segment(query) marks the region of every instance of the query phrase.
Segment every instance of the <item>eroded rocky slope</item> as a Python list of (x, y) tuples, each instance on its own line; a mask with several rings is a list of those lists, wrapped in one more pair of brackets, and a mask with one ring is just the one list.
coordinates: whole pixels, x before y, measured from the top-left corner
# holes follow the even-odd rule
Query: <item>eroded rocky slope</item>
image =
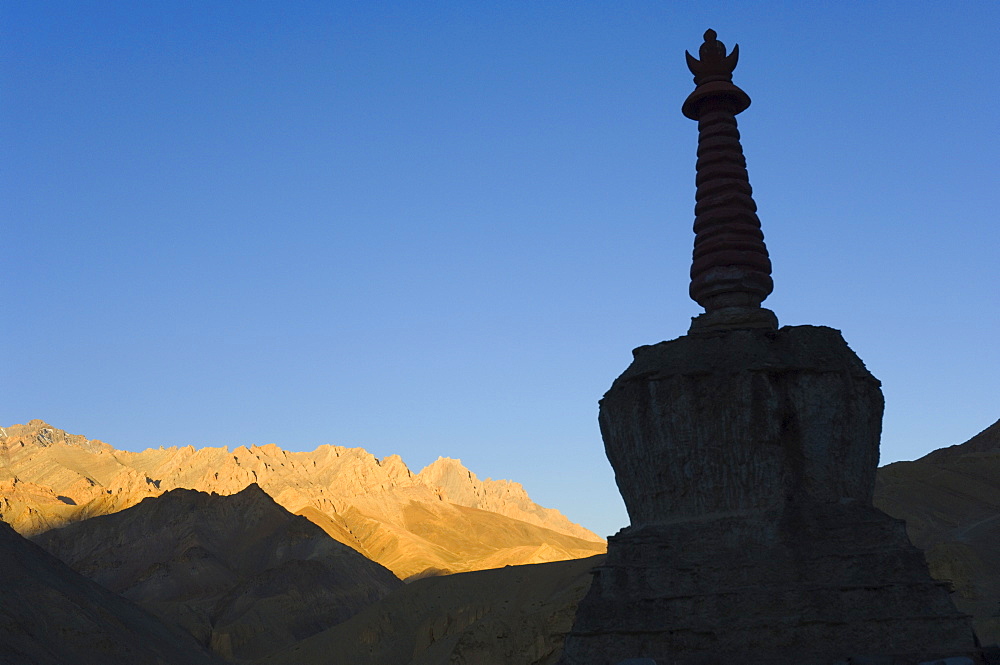
[(285, 511), (254, 483), (229, 497), (178, 488), (113, 514), (78, 522), (36, 536), (34, 541), (84, 575), (162, 618), (187, 630), (202, 644), (224, 658), (248, 662), (344, 621), (403, 584), (390, 571), (335, 540), (310, 521)]
[(31, 535), (86, 518), (116, 512), (171, 489), (184, 488), (232, 495), (254, 482), (288, 511), (307, 517), (334, 538), (389, 568), (402, 579), (502, 566), (579, 558), (604, 552), (605, 541), (557, 512), (534, 504), (519, 484), (508, 481), (480, 480), (457, 460), (441, 459), (414, 475), (397, 455), (379, 460), (360, 448), (321, 446), (310, 452), (288, 452), (275, 445), (229, 448), (164, 448), (135, 452), (119, 451), (102, 442), (63, 432), (37, 419), (26, 424), (0, 428), (0, 515), (24, 535)]

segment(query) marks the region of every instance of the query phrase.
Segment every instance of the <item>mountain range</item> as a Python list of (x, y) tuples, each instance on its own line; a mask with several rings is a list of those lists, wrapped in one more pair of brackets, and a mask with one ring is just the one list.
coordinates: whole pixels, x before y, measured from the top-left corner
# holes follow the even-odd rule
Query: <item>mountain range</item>
[(103, 442), (61, 431), (37, 419), (26, 424), (0, 428), (0, 517), (26, 537), (92, 517), (114, 513), (173, 489), (190, 489), (230, 496), (254, 483), (288, 511), (306, 517), (333, 538), (382, 565), (404, 580), (431, 575), (587, 557), (605, 551), (605, 540), (569, 520), (558, 511), (536, 505), (518, 483), (505, 480), (481, 480), (457, 460), (441, 458), (414, 475), (397, 454), (380, 460), (362, 449), (323, 445), (310, 452), (288, 452), (275, 445), (229, 448), (170, 447), (134, 452), (118, 450)]

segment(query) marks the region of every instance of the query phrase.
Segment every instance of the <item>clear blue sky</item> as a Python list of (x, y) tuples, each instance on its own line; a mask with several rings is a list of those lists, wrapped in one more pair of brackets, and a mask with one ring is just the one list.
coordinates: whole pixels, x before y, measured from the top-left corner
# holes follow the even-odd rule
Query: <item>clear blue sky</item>
[(252, 2), (3, 2), (0, 6), (0, 240), (2, 308), (0, 426), (36, 419), (125, 448), (277, 443), (295, 451), (326, 443), (364, 447), (380, 457), (398, 452), (415, 472), (441, 455), (459, 458), (479, 476), (517, 479), (540, 502), (605, 535), (628, 523), (597, 431), (597, 401), (631, 359), (631, 348), (683, 335), (699, 307), (686, 297), (692, 236), (696, 126), (678, 111), (693, 85), (683, 59), (710, 26), (742, 53), (735, 80), (754, 100), (739, 119), (756, 198), (775, 269), (775, 292), (767, 302), (783, 323), (838, 327), (885, 387), (883, 462), (914, 458), (970, 437), (1000, 417), (1000, 261), (998, 138), (1000, 2)]

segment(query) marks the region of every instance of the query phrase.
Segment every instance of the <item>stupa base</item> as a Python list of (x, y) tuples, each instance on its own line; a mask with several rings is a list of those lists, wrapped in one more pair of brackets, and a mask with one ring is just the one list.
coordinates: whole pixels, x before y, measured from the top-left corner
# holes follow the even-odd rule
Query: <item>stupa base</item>
[(908, 542), (903, 522), (863, 505), (787, 505), (782, 515), (775, 511), (624, 529), (611, 539), (605, 564), (596, 569), (592, 586), (579, 607), (572, 632), (568, 635), (560, 665), (614, 665), (627, 658), (651, 658), (659, 665), (703, 665), (729, 663), (745, 665), (832, 665), (836, 664), (913, 665), (950, 657), (965, 657), (980, 663), (969, 617), (956, 611), (943, 584), (930, 580), (923, 554)]

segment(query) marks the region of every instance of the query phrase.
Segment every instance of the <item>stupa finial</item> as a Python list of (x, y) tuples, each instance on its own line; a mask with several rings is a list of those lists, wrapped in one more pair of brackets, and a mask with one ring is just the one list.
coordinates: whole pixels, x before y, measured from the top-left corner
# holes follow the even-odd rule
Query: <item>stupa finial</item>
[(717, 33), (709, 28), (704, 34), (704, 41), (699, 50), (700, 60), (695, 58), (685, 51), (688, 67), (695, 76), (694, 82), (699, 85), (713, 80), (731, 81), (733, 72), (737, 64), (739, 55), (739, 46), (735, 45), (732, 53), (727, 56), (725, 45), (717, 39)]
[(750, 97), (731, 81), (738, 59), (738, 45), (729, 55), (714, 30), (708, 29), (699, 51), (700, 60), (684, 52), (697, 87), (684, 102), (681, 110), (685, 116), (699, 122), (699, 138), (696, 182), (695, 235), (690, 290), (690, 296), (707, 310), (692, 321), (691, 332), (699, 332), (748, 328), (778, 328), (774, 313), (760, 305), (772, 291), (771, 266), (753, 199), (735, 116), (750, 106)]

